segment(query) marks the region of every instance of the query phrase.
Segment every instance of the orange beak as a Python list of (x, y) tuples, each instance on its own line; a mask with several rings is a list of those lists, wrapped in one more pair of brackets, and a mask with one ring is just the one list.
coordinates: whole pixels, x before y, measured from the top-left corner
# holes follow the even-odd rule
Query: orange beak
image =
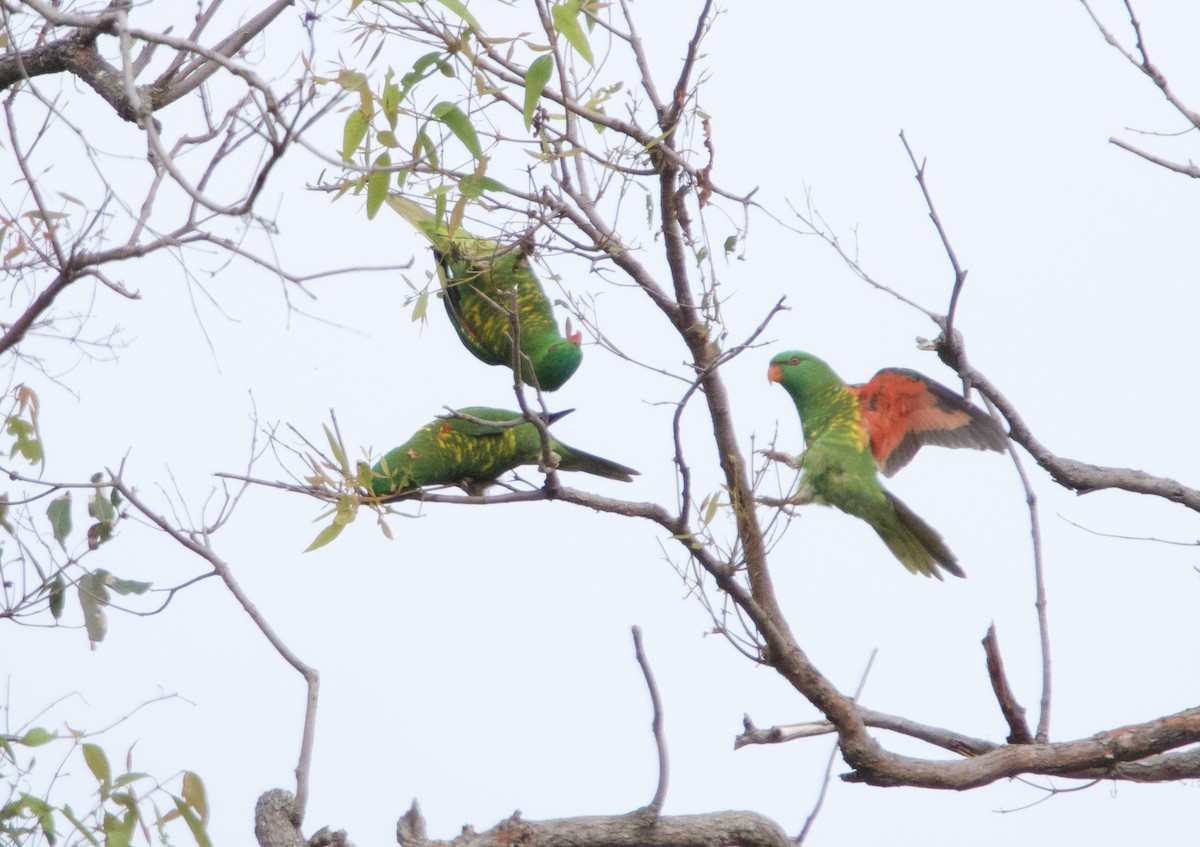
[(768, 371), (768, 380), (772, 382), (777, 382), (782, 383), (783, 379), (783, 370), (781, 366), (777, 364), (770, 364)]

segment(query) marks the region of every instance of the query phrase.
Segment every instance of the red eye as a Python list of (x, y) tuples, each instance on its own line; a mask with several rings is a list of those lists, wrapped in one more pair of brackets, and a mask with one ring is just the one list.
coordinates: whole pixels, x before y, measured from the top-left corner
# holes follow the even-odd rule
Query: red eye
[(800, 362), (800, 357), (794, 356), (788, 361), (792, 365), (798, 365)]

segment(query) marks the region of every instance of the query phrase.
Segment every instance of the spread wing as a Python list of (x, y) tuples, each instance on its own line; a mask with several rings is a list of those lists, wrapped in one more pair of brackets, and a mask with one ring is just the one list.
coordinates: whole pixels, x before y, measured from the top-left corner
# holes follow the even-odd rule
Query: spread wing
[(909, 462), (923, 445), (1005, 451), (1008, 437), (994, 419), (950, 389), (912, 370), (889, 367), (880, 371), (866, 384), (848, 386), (858, 397), (863, 421), (869, 435), (873, 454), (879, 468), (889, 477)]

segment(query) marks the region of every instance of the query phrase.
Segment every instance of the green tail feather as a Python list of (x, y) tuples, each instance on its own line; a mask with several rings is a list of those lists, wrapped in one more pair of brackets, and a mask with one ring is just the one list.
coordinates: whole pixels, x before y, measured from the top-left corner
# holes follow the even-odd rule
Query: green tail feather
[(556, 441), (550, 446), (559, 456), (558, 469), (565, 471), (579, 471), (618, 481), (631, 482), (634, 475), (639, 475), (638, 471), (615, 462), (564, 445)]
[(452, 238), (444, 223), (440, 224), (432, 213), (420, 205), (405, 197), (389, 194), (386, 200), (387, 204), (419, 232), (426, 237), (435, 248), (444, 252), (449, 252), (453, 245), (463, 257), (492, 256), (498, 249), (496, 242), (478, 238), (460, 228), (455, 231)]
[(889, 527), (874, 526), (877, 532), (893, 553), (909, 571), (943, 579), (940, 568), (960, 578), (966, 578), (964, 572), (938, 532), (926, 523), (890, 492), (884, 491), (892, 506), (897, 522)]

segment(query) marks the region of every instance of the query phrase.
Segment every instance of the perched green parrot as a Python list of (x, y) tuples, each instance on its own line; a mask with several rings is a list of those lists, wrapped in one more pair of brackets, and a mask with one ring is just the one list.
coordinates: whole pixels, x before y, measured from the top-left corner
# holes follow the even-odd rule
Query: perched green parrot
[(431, 242), (443, 274), (443, 299), (446, 310), (464, 346), (480, 360), (490, 365), (513, 366), (511, 313), (515, 304), (518, 319), (522, 382), (549, 391), (557, 390), (573, 375), (582, 361), (582, 333), (571, 333), (569, 318), (566, 339), (560, 334), (551, 303), (529, 265), (525, 244), (500, 245), (493, 241), (478, 239), (459, 229), (451, 237), (427, 210), (406, 198), (391, 196), (388, 203)]
[[(458, 485), (474, 496), (479, 495), (504, 473), (521, 465), (540, 465), (542, 457), (541, 439), (537, 428), (529, 422), (503, 426), (524, 417), (518, 412), (486, 407), (467, 407), (457, 413), (498, 424), (490, 425), (457, 418), (436, 419), (422, 427), (406, 442), (390, 451), (373, 468), (372, 488), (376, 495), (410, 492), (430, 485)], [(558, 471), (580, 471), (628, 483), (639, 471), (576, 449), (550, 437), (549, 447), (558, 458)], [(548, 423), (553, 423), (568, 412), (550, 414)]]
[(1007, 438), (990, 418), (947, 388), (912, 371), (886, 368), (865, 385), (847, 386), (824, 361), (801, 351), (788, 351), (772, 358), (767, 378), (782, 385), (792, 398), (801, 417), (806, 449), (799, 462), (803, 477), (794, 501), (832, 505), (867, 522), (909, 571), (942, 578), (939, 568), (957, 576), (966, 576), (938, 533), (880, 485), (876, 466), (890, 476), (907, 463), (924, 443), (1004, 450)]

